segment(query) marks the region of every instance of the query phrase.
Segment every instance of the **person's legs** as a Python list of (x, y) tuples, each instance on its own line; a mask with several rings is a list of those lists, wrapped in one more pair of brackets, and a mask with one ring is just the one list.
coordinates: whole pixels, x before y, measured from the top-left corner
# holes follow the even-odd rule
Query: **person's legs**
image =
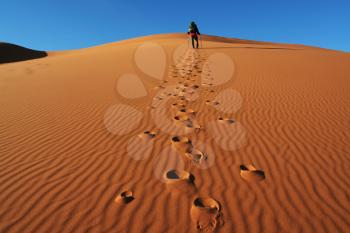
[(196, 47), (198, 50), (199, 44), (198, 37), (195, 38), (196, 42)]
[(195, 37), (191, 37), (192, 41), (192, 47), (195, 48), (194, 43)]

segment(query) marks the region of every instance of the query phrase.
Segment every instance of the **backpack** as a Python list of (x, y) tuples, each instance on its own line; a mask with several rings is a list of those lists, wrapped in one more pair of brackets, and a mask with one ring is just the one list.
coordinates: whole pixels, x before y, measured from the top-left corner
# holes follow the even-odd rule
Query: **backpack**
[(193, 32), (192, 31), (194, 32), (198, 30), (197, 27), (197, 25), (195, 24), (190, 24), (189, 27), (189, 32)]
[(196, 24), (191, 24), (190, 23), (189, 28), (188, 30), (191, 36), (195, 36), (198, 34), (196, 32), (198, 31), (197, 26)]

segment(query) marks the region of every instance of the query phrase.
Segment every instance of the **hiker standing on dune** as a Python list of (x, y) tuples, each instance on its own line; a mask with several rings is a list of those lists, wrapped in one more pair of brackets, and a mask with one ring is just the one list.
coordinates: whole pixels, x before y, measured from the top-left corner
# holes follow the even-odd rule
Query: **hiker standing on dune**
[(197, 26), (195, 22), (192, 21), (190, 24), (187, 34), (191, 37), (192, 43), (192, 47), (195, 48), (194, 41), (196, 41), (196, 48), (198, 49), (199, 44), (198, 39), (198, 38), (200, 35), (200, 33)]

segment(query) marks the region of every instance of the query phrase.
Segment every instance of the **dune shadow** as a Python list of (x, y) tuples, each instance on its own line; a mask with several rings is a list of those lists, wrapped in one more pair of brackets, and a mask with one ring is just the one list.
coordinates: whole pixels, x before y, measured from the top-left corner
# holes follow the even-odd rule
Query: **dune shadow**
[(24, 61), (34, 59), (42, 58), (47, 56), (47, 53), (43, 51), (38, 51), (25, 48), (17, 45), (6, 43), (1, 42), (0, 45), (0, 64), (15, 62)]

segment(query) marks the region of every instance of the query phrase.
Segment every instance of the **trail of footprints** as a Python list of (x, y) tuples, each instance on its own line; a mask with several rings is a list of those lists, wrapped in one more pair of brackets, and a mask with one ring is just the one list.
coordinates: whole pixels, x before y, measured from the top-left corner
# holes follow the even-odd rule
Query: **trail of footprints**
[[(174, 149), (194, 166), (198, 166), (208, 161), (208, 154), (195, 147), (191, 139), (187, 136), (183, 136), (193, 133), (197, 133), (205, 129), (197, 120), (197, 111), (189, 107), (189, 104), (198, 100), (200, 91), (214, 93), (212, 79), (209, 67), (203, 67), (208, 74), (201, 75), (202, 71), (201, 69), (202, 63), (208, 58), (195, 51), (190, 50), (186, 55), (178, 64), (171, 67), (168, 77), (177, 80), (177, 85), (169, 91), (167, 89), (169, 81), (165, 80), (155, 89), (165, 90), (154, 98), (155, 103), (160, 103), (171, 96), (172, 102), (168, 110), (172, 116), (172, 120), (175, 125), (183, 130), (183, 134), (174, 135), (169, 138)], [(190, 212), (191, 217), (196, 229), (200, 232), (214, 232), (223, 222), (220, 202), (211, 197), (198, 197), (193, 200)], [(180, 192), (192, 195), (196, 195), (197, 191), (195, 185), (195, 177), (187, 171), (183, 170), (170, 169), (164, 173), (164, 179), (172, 192)], [(265, 175), (263, 171), (257, 169), (252, 165), (240, 165), (240, 174), (243, 179), (249, 182), (257, 182), (265, 179)], [(135, 199), (131, 190), (124, 190), (116, 197), (115, 202), (125, 204), (129, 203)], [(145, 143), (154, 140), (157, 136), (158, 131), (150, 130), (139, 133), (138, 138)], [(230, 125), (235, 123), (234, 119), (223, 117), (219, 117), (216, 122)], [(206, 100), (205, 104), (209, 106), (218, 106), (221, 102), (214, 100)], [(151, 110), (157, 109), (158, 104), (153, 104), (148, 108)], [(201, 86), (198, 82), (201, 76)]]

